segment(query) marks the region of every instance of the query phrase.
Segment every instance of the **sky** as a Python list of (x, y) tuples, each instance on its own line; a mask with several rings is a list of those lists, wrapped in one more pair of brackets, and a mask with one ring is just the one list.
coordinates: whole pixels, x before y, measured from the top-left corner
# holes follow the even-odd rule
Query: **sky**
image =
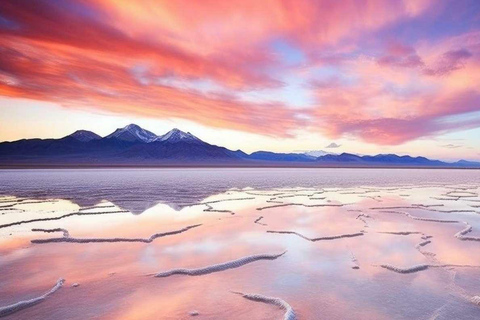
[(104, 136), (120, 127), (135, 123), (157, 134), (162, 134), (175, 127), (192, 133), (205, 141), (235, 150), (291, 152), (318, 150), (364, 154), (392, 153), (418, 155), (447, 160), (480, 160), (480, 1), (476, 0), (357, 0), (270, 0), (188, 1), (128, 0), (1, 0), (0, 8), (0, 141), (11, 141), (25, 138), (59, 138), (79, 129), (91, 130)]

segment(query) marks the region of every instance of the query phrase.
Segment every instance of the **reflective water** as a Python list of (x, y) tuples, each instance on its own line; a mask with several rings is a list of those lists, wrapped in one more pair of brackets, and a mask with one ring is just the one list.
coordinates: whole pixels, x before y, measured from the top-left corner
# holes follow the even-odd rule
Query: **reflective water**
[[(199, 312), (198, 319), (282, 319), (286, 310), (274, 304), (251, 300), (234, 293), (257, 294), (282, 300), (293, 308), (297, 319), (479, 319), (480, 313), (480, 170), (290, 169), (96, 169), (92, 170), (0, 170), (0, 307), (39, 297), (52, 288), (60, 277), (66, 280), (63, 287), (38, 303), (11, 310), (7, 316), (13, 319), (190, 319), (193, 311)], [(183, 267), (198, 275), (178, 274), (159, 278), (152, 275)], [(284, 253), (275, 259), (255, 259), (246, 264), (228, 262), (260, 254), (270, 256)], [(218, 263), (225, 267), (208, 269)], [(200, 272), (205, 267), (213, 273)]]

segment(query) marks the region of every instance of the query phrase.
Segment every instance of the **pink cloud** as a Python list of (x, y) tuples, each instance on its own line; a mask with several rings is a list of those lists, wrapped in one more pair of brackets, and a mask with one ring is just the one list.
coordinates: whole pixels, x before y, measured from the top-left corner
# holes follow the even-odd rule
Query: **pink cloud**
[(462, 48), (461, 49), (451, 50), (444, 53), (441, 56), (436, 62), (435, 65), (430, 68), (425, 68), (424, 72), (429, 75), (441, 76), (446, 75), (452, 72), (461, 68), (465, 67), (466, 60), (472, 57), (472, 53), (466, 49)]
[[(351, 135), (376, 144), (395, 144), (452, 130), (475, 126), (475, 121), (449, 121), (449, 117), (479, 111), (479, 93), (476, 85), (480, 79), (480, 64), (478, 60), (480, 37), (472, 33), (459, 38), (451, 37), (434, 43), (427, 39), (409, 44), (373, 39), (398, 24), (435, 15), (441, 6), (435, 1), (404, 0), (400, 1), (349, 0), (343, 1), (272, 1), (158, 1), (148, 0), (124, 2), (112, 0), (95, 0), (63, 2), (7, 0), (0, 3), (1, 15), (15, 27), (0, 27), (0, 95), (57, 102), (70, 108), (90, 108), (117, 113), (162, 118), (182, 118), (211, 126), (285, 137), (297, 129), (305, 127), (335, 138)], [(277, 94), (294, 81), (308, 83), (301, 88), (313, 96), (313, 103), (306, 105), (299, 111), (278, 100)], [(289, 67), (271, 45), (276, 39), (281, 39), (306, 56), (302, 66)], [(252, 91), (261, 97), (253, 102), (242, 98)]]
[(411, 68), (422, 68), (425, 64), (414, 48), (409, 46), (404, 45), (397, 43), (392, 43), (387, 49), (387, 54), (379, 58), (378, 61), (379, 65)]

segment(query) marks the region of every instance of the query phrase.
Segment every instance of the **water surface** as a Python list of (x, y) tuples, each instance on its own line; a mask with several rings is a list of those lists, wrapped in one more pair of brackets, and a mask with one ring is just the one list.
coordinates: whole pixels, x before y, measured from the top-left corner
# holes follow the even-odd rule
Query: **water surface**
[[(55, 285), (60, 277), (66, 280), (62, 287), (36, 304), (20, 308), (6, 316), (15, 319), (37, 318), (52, 319), (190, 319), (194, 310), (198, 319), (282, 319), (286, 311), (277, 305), (251, 300), (234, 293), (256, 294), (280, 299), (292, 307), (297, 319), (478, 319), (480, 315), (480, 199), (480, 170), (368, 169), (93, 169), (89, 170), (2, 170), (0, 176), (0, 306), (7, 306), (41, 296)], [(228, 267), (198, 275), (176, 274), (166, 277), (153, 277), (176, 268), (196, 270), (225, 263)], [(273, 256), (283, 254), (275, 259), (260, 259), (232, 268), (227, 262), (257, 255)]]

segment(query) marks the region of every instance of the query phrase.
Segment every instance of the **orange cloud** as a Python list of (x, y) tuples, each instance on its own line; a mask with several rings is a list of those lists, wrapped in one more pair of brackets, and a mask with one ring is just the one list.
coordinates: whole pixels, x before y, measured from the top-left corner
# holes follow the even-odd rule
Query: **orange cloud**
[[(393, 26), (426, 16), (430, 17), (444, 9), (444, 4), (425, 0), (381, 1), (273, 1), (160, 1), (146, 0), (136, 1), (96, 0), (56, 2), (42, 1), (7, 0), (0, 3), (0, 95), (56, 102), (71, 108), (92, 108), (102, 111), (162, 118), (181, 118), (211, 126), (285, 137), (299, 128), (313, 128), (335, 138), (347, 134), (378, 144), (395, 144), (441, 132), (475, 126), (475, 121), (446, 121), (446, 117), (478, 111), (478, 91), (472, 84), (476, 78), (464, 70), (478, 70), (478, 37), (472, 34), (461, 39), (452, 37), (434, 46), (427, 41), (408, 45), (390, 41), (374, 41), (375, 35), (388, 32)], [(317, 84), (298, 88), (315, 97), (313, 103), (301, 102), (301, 111), (279, 100), (290, 92), (291, 81)], [(335, 81), (326, 84), (317, 79), (323, 68), (337, 67)], [(288, 44), (286, 48), (274, 48), (275, 40)], [(297, 58), (289, 50), (301, 52)], [(373, 44), (378, 45), (374, 51), (369, 46)], [(288, 59), (299, 60), (292, 65)]]

